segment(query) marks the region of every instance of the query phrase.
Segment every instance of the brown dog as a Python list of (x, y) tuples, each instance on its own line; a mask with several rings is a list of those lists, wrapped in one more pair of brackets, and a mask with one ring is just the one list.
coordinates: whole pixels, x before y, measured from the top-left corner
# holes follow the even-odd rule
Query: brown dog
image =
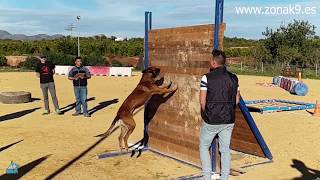
[[(133, 91), (126, 99), (119, 109), (116, 116), (108, 130), (101, 136), (109, 136), (117, 127), (121, 127), (121, 132), (118, 139), (119, 141), (119, 146), (122, 151), (124, 149), (128, 151), (128, 138), (135, 128), (136, 125), (133, 116), (135, 110), (140, 107), (144, 105), (153, 95), (158, 94), (164, 94), (173, 92), (177, 90), (177, 88), (171, 89), (173, 90), (167, 89), (172, 85), (162, 86), (158, 86), (154, 83), (160, 78), (160, 68), (150, 67), (143, 71), (142, 70), (143, 75), (138, 85)], [(124, 142), (124, 147), (122, 146)]]

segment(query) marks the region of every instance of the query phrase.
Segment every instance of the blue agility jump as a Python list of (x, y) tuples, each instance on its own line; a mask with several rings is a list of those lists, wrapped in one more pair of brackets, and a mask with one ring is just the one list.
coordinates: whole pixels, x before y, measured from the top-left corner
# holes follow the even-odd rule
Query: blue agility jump
[(315, 108), (315, 104), (302, 102), (291, 101), (285, 100), (281, 100), (274, 99), (270, 100), (260, 100), (246, 101), (245, 103), (250, 110), (255, 110), (260, 112), (261, 113), (267, 112), (268, 113), (272, 112), (289, 111), (302, 110), (313, 109)]

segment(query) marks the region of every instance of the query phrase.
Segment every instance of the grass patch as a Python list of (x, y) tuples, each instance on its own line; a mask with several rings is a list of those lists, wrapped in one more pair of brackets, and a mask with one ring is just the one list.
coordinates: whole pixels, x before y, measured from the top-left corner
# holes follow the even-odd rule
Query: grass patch
[(0, 66), (0, 72), (33, 72), (33, 70), (31, 70), (24, 68), (13, 67), (5, 66)]

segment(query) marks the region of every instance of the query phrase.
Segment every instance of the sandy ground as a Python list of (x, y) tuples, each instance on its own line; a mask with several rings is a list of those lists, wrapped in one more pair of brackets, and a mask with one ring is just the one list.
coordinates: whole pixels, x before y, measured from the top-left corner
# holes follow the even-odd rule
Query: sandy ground
[[(136, 85), (140, 78), (140, 74), (131, 77), (95, 77), (89, 81), (89, 94), (94, 100), (89, 101), (89, 109), (97, 110), (91, 118), (77, 117), (72, 117), (73, 109), (68, 110), (63, 116), (52, 114), (45, 116), (41, 115), (43, 109), (34, 108), (42, 108), (43, 104), (41, 100), (26, 104), (12, 105), (0, 104), (0, 119), (9, 119), (0, 122), (0, 179), (5, 178), (4, 172), (11, 160), (20, 164), (22, 174), (21, 179), (44, 179), (50, 175), (55, 174), (54, 179), (170, 179), (200, 172), (199, 170), (159, 156), (148, 152), (144, 153), (139, 159), (126, 156), (98, 160), (97, 155), (106, 151), (118, 150), (117, 139), (118, 132), (101, 142), (94, 136), (104, 132), (112, 120), (117, 110), (123, 101)], [(274, 157), (274, 162), (267, 164), (247, 168), (247, 173), (231, 179), (280, 179), (313, 179), (320, 175), (320, 118), (313, 117), (304, 111), (290, 112), (273, 113), (264, 115), (253, 113), (257, 124)], [(314, 102), (320, 94), (320, 81), (312, 80), (305, 80), (310, 89), (308, 96), (304, 97), (294, 96), (279, 88), (268, 88), (255, 85), (264, 80), (272, 81), (270, 77), (239, 76), (242, 94), (244, 99), (248, 100), (276, 98), (309, 102)], [(34, 98), (42, 98), (37, 78), (31, 73), (0, 73), (0, 91), (15, 91), (22, 90), (31, 92)], [(73, 103), (74, 99), (72, 84), (63, 75), (55, 77), (60, 106), (61, 108)], [(143, 115), (141, 111), (136, 116), (137, 127), (130, 138), (130, 142), (136, 142), (142, 137), (143, 123)], [(5, 115), (20, 112), (14, 115), (24, 115), (15, 119)], [(21, 140), (22, 141), (6, 149), (1, 148)], [(118, 103), (110, 103), (116, 98), (120, 99)]]

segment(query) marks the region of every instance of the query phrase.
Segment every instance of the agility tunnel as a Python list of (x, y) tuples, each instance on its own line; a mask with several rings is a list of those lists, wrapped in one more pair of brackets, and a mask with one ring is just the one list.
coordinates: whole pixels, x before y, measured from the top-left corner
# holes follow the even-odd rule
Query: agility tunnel
[(277, 76), (273, 78), (273, 84), (274, 84), (286, 90), (292, 94), (298, 95), (299, 96), (303, 96), (307, 95), (308, 91), (308, 86), (304, 83), (297, 80), (281, 76)]
[(263, 113), (267, 113), (285, 111), (289, 111), (302, 110), (313, 109), (315, 108), (315, 104), (311, 103), (298, 102), (294, 101), (282, 100), (275, 99), (271, 99), (269, 100), (261, 100), (245, 101), (245, 103), (249, 109), (251, 111)]

